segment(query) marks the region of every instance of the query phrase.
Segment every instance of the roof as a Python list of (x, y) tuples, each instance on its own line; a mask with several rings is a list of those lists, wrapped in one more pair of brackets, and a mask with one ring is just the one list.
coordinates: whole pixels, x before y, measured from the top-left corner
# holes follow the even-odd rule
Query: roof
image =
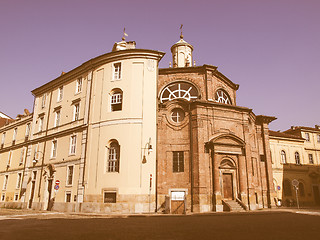
[(7, 115), (0, 111), (0, 118), (13, 119), (11, 117)]
[(193, 52), (193, 46), (187, 42), (186, 42), (182, 37), (179, 41), (174, 44), (171, 48), (171, 52), (173, 52), (173, 49), (178, 46), (186, 46), (190, 47)]
[(291, 128), (283, 132), (290, 134), (301, 135), (301, 131), (305, 131), (316, 132), (320, 133), (320, 126), (316, 124), (314, 128), (310, 127), (300, 126), (291, 126)]
[(303, 140), (305, 139), (300, 136), (286, 133), (278, 131), (275, 131), (269, 130), (269, 136), (274, 137), (286, 138), (299, 140)]
[(97, 66), (110, 62), (119, 60), (124, 59), (133, 58), (131, 57), (139, 58), (147, 56), (152, 59), (157, 59), (159, 62), (166, 53), (154, 50), (146, 49), (127, 49), (125, 50), (117, 51), (106, 53), (97, 57), (91, 59), (85, 62), (81, 65), (52, 80), (37, 88), (31, 91), (34, 96), (39, 95), (47, 91), (52, 87), (56, 87), (68, 81), (72, 78), (76, 77), (82, 74), (87, 71), (93, 70)]
[(203, 66), (182, 67), (172, 68), (159, 68), (159, 75), (171, 74), (180, 73), (184, 73), (201, 72), (205, 73), (208, 70), (212, 71), (215, 76), (223, 81), (231, 87), (236, 90), (240, 89), (239, 88), (239, 85), (234, 83), (229, 79), (221, 73), (218, 71), (216, 66), (204, 64)]

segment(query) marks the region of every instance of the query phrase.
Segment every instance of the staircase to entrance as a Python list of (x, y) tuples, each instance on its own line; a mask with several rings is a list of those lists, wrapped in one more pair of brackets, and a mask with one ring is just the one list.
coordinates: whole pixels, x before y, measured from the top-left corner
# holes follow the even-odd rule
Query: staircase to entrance
[(224, 211), (237, 212), (242, 212), (246, 211), (246, 210), (243, 205), (238, 202), (239, 201), (233, 200), (223, 200), (223, 207)]

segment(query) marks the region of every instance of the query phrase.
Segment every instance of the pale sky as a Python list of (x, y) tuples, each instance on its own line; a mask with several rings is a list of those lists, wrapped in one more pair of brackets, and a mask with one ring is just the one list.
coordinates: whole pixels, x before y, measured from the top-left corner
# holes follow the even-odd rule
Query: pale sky
[(318, 103), (320, 80), (318, 72), (320, 68), (320, 0), (225, 0), (221, 1), (211, 0), (160, 0), (111, 1), (103, 0), (0, 0), (0, 73), (0, 111), (14, 118), (26, 108), (32, 111), (33, 97), (30, 91), (58, 77), (62, 71), (67, 72), (92, 58), (111, 51), (114, 42), (121, 40), (123, 30), (125, 26), (129, 41), (136, 41), (138, 48), (159, 50), (167, 53), (160, 63), (160, 67), (168, 67), (171, 60), (170, 47), (179, 40), (180, 31), (179, 26), (183, 24), (184, 39), (195, 47), (193, 55), (197, 65), (207, 64), (217, 66), (219, 70), (232, 81), (240, 85), (237, 95), (237, 105), (252, 108), (256, 115), (262, 114), (279, 118), (269, 125), (272, 130), (286, 130), (292, 125), (313, 126), (320, 123), (320, 113)]

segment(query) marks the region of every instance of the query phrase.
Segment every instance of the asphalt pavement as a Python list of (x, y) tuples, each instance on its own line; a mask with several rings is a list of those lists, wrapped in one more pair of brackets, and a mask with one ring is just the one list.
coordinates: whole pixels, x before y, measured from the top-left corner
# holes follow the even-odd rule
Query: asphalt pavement
[(276, 209), (235, 213), (214, 213), (179, 215), (164, 215), (150, 214), (120, 215), (68, 213), (22, 210), (0, 209), (0, 239), (6, 240), (23, 239), (87, 239), (172, 239), (235, 239), (239, 240), (244, 239), (270, 239), (274, 240), (319, 239), (320, 233), (320, 209)]

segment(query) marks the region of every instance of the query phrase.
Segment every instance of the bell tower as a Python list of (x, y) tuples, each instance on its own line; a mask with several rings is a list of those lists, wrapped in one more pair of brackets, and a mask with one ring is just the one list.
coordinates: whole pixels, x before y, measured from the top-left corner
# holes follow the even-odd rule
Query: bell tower
[(193, 58), (192, 56), (193, 46), (185, 41), (184, 42), (182, 31), (182, 24), (180, 28), (181, 30), (180, 40), (171, 47), (172, 57), (173, 66), (174, 68), (181, 67), (189, 67), (193, 66)]

